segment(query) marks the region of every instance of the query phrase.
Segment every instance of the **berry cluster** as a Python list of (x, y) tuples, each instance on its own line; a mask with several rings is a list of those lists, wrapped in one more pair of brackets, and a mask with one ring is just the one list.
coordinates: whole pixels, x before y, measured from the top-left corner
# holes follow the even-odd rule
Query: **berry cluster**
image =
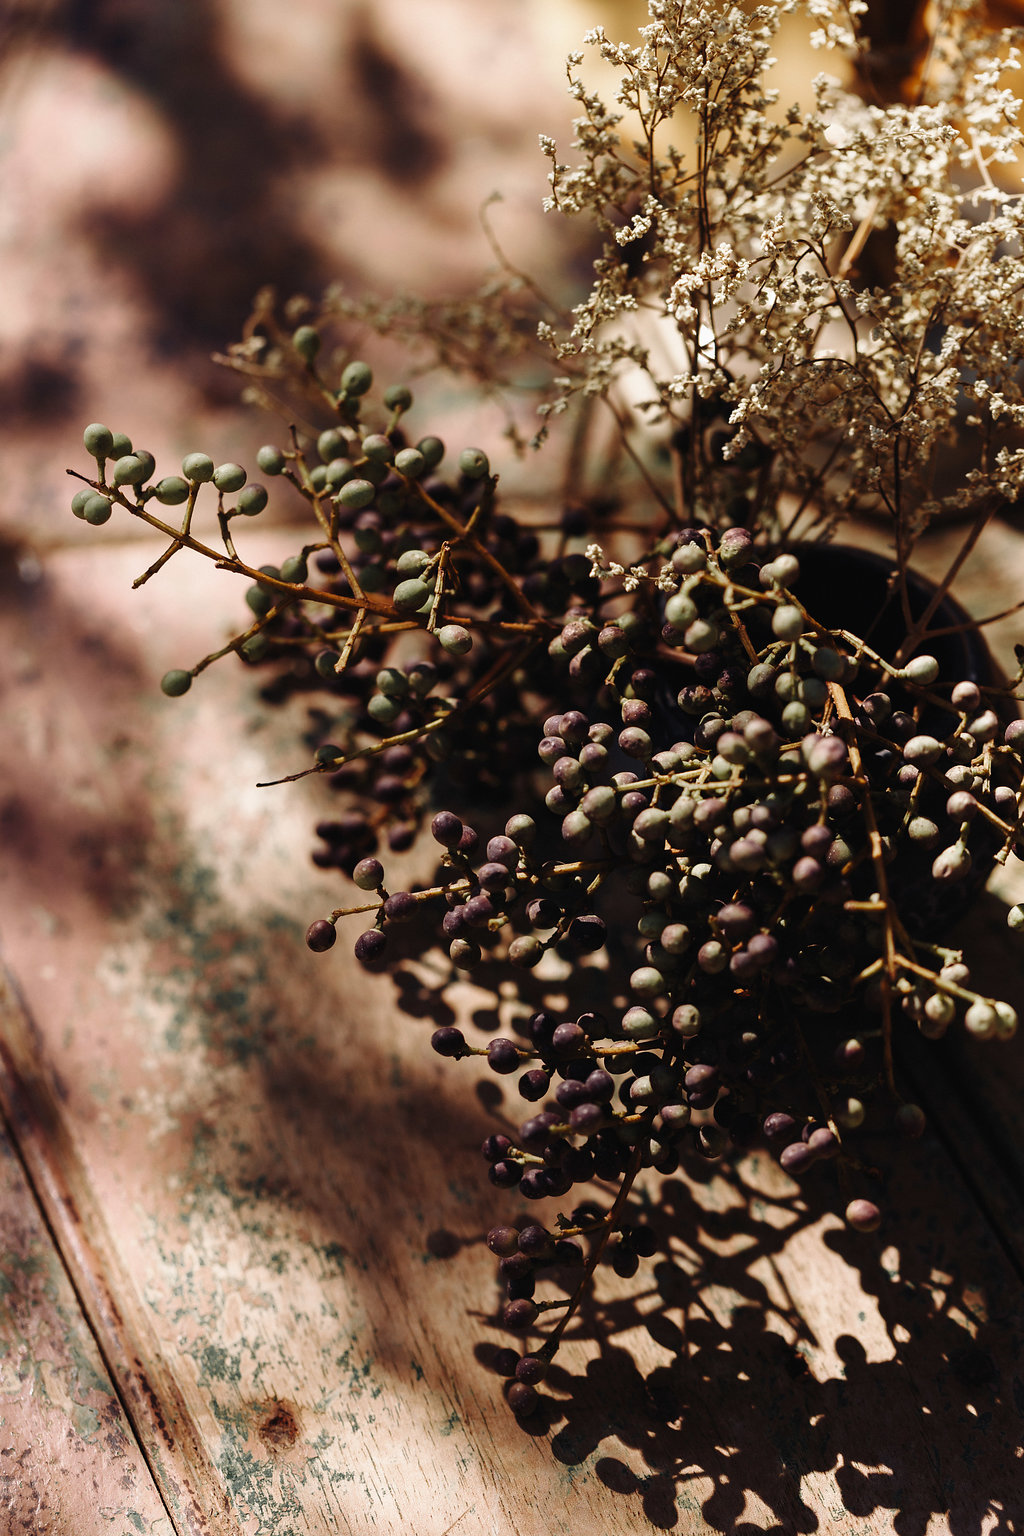
[[(318, 824), (317, 864), (345, 871), (364, 898), (310, 924), (309, 948), (330, 950), (342, 916), (363, 914), (354, 956), (372, 970), (387, 966), (395, 947), (444, 954), (453, 974), (519, 976), (524, 1006), (512, 1034), (475, 1044), (455, 1025), (435, 1030), (431, 1044), (445, 1058), (484, 1057), (491, 1072), (514, 1079), (524, 1111), (482, 1146), (490, 1183), (523, 1202), (576, 1199), (552, 1228), (527, 1217), (488, 1233), (506, 1291), (504, 1326), (542, 1336), (526, 1355), (500, 1356), (514, 1410), (529, 1413), (548, 1362), (599, 1261), (627, 1278), (653, 1249), (652, 1233), (630, 1215), (629, 1192), (643, 1168), (669, 1174), (688, 1158), (714, 1159), (765, 1141), (794, 1178), (833, 1161), (847, 1223), (861, 1231), (877, 1227), (881, 1212), (855, 1146), (861, 1124), (919, 1136), (924, 1115), (898, 1093), (895, 1051), (901, 1029), (936, 1038), (957, 1021), (979, 1039), (1013, 1034), (1013, 1007), (976, 991), (961, 954), (939, 943), (953, 893), (1019, 849), (1024, 778), (1024, 730), (1007, 689), (976, 668), (957, 613), (918, 591), (906, 571), (859, 569), (860, 632), (830, 608), (821, 549), (769, 547), (741, 526), (682, 526), (670, 516), (610, 559), (575, 512), (525, 519), (500, 511), (487, 455), (467, 448), (448, 479), (439, 437), (406, 438), (411, 392), (402, 385), (373, 398), (370, 368), (349, 361), (329, 396), (334, 424), (256, 455), (262, 474), (287, 483), (309, 506), (313, 536), (277, 566), (251, 567), (235, 548), (235, 520), (260, 514), (271, 498), (240, 466), (189, 453), (177, 474), (157, 480), (153, 457), (97, 423), (84, 433), (98, 470), (71, 503), (76, 516), (100, 525), (119, 507), (166, 535), (169, 546), (140, 582), (186, 547), (246, 577), (249, 620), (225, 648), (163, 677), (163, 692), (178, 697), (220, 655), (274, 666), (268, 698), (299, 689), (316, 694), (317, 741), (311, 765), (342, 798), (342, 809)], [(432, 865), (421, 884), (390, 884), (384, 860), (409, 848), (428, 823)], [(554, 967), (569, 998), (600, 974), (606, 1007), (551, 1008), (542, 997)], [(205, 486), (215, 494), (219, 549), (197, 538), (194, 513)], [(319, 333), (304, 325), (292, 337), (293, 354), (316, 379)], [(157, 515), (153, 505), (184, 508), (178, 526)], [(538, 1274), (564, 1295), (537, 1301)], [(1010, 927), (1024, 929), (1024, 908), (1011, 909)]]

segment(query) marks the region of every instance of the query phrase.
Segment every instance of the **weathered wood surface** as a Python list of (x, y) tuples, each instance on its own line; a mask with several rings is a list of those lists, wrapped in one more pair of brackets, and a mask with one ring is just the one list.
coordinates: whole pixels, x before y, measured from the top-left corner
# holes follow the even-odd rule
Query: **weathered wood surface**
[[(309, 826), (328, 794), (319, 782), (256, 791), (255, 781), (295, 767), (300, 705), (268, 720), (250, 678), (214, 668), (184, 700), (164, 701), (154, 686), (161, 671), (218, 643), (239, 603), (225, 577), (192, 564), (132, 596), (129, 581), (154, 550), (100, 536), (94, 549), (53, 553), (38, 584), (7, 579), (0, 629), (4, 671), (2, 929), (5, 959), (21, 990), (2, 993), (3, 1111), (131, 1426), (97, 1437), (74, 1404), (84, 1393), (46, 1365), (55, 1332), (90, 1343), (65, 1284), (56, 1303), (15, 1265), (2, 1313), (5, 1359), (25, 1339), (24, 1388), (3, 1403), (3, 1445), (16, 1447), (10, 1507), (24, 1519), (41, 1473), (22, 1453), (30, 1443), (47, 1469), (48, 1533), (133, 1529), (251, 1536), (374, 1531), (549, 1536), (572, 1530), (796, 1531), (933, 1536), (1020, 1531), (1024, 1511), (1018, 1170), (953, 1098), (929, 1056), (937, 1130), (903, 1159), (890, 1195), (897, 1217), (867, 1241), (844, 1233), (815, 1182), (800, 1190), (764, 1160), (663, 1186), (654, 1215), (666, 1252), (629, 1283), (606, 1281), (548, 1383), (549, 1413), (526, 1430), (511, 1417), (487, 1360), (498, 1342), (492, 1261), (480, 1241), (495, 1208), (474, 1149), (500, 1112), (473, 1092), (474, 1068), (433, 1058), (415, 991), (357, 971), (343, 949), (314, 958), (301, 942), (305, 923), (337, 902), (336, 880), (308, 866)], [(993, 1086), (992, 1124), (1019, 1146), (1012, 1108), (1022, 1053), (1016, 1044), (972, 1055), (978, 1094)], [(61, 1271), (17, 1178), (4, 1206), (15, 1229), (28, 1211), (55, 1285)], [(119, 1423), (98, 1356), (86, 1407)], [(47, 1432), (70, 1434), (66, 1458), (51, 1468)], [(131, 1495), (96, 1494), (131, 1470)], [(1005, 944), (994, 936), (990, 964), (1003, 965)], [(94, 1526), (79, 1518), (84, 1488)]]

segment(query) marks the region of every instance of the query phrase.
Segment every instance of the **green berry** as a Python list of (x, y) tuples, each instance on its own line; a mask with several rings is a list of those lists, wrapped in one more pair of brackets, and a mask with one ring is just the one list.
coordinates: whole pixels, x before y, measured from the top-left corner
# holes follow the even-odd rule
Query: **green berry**
[(285, 558), (280, 569), (281, 579), (287, 582), (295, 584), (303, 584), (307, 581), (308, 571), (306, 558), (302, 555), (296, 555)]
[(336, 492), (348, 479), (352, 478), (355, 472), (353, 466), (349, 460), (342, 457), (334, 458), (327, 466), (324, 475), (326, 485), (332, 492)]
[(432, 595), (432, 588), (418, 578), (409, 578), (398, 583), (394, 592), (394, 603), (397, 608), (408, 611), (414, 611), (420, 608)]
[(340, 387), (343, 394), (352, 397), (362, 396), (371, 388), (373, 380), (372, 370), (364, 361), (353, 361), (346, 366), (341, 376)]
[(172, 669), (162, 676), (160, 685), (162, 692), (169, 697), (177, 697), (183, 695), (190, 689), (192, 682), (192, 674), (188, 671), (180, 669)]
[(395, 456), (394, 446), (387, 436), (375, 433), (367, 435), (362, 442), (362, 450), (365, 457), (373, 462), (383, 464), (390, 464)]
[(804, 633), (804, 618), (802, 612), (797, 606), (790, 604), (782, 604), (775, 611), (772, 621), (772, 630), (776, 637), (782, 640), (789, 641), (798, 639)]
[(71, 501), (71, 509), (74, 515), (80, 519), (84, 519), (84, 509), (89, 500), (96, 494), (91, 488), (86, 487), (76, 492)]
[(265, 487), (260, 484), (250, 484), (243, 489), (238, 497), (236, 508), (239, 513), (246, 516), (254, 516), (258, 514), (266, 507), (268, 500), (268, 494)]
[(929, 686), (937, 680), (939, 675), (939, 663), (935, 657), (928, 655), (923, 655), (914, 658), (905, 666), (899, 676), (919, 686)]
[(326, 465), (333, 460), (346, 455), (348, 445), (344, 434), (334, 428), (329, 428), (321, 432), (317, 440), (317, 450), (322, 462)]
[(340, 657), (340, 653), (330, 650), (323, 650), (317, 656), (314, 664), (317, 674), (326, 680), (336, 677), (336, 665)]
[(99, 526), (106, 523), (110, 518), (112, 510), (110, 500), (106, 497), (93, 492), (84, 504), (81, 515), (83, 519), (93, 526)]
[(683, 631), (697, 619), (699, 615), (697, 607), (692, 598), (686, 592), (678, 592), (669, 597), (665, 605), (665, 620), (674, 630)]
[(342, 760), (344, 756), (342, 749), (335, 744), (328, 743), (317, 748), (315, 755), (315, 762), (320, 766), (331, 766)]
[(287, 463), (286, 457), (283, 451), (275, 445), (264, 445), (257, 451), (256, 460), (259, 470), (269, 475), (279, 475), (285, 470)]
[(376, 493), (376, 487), (367, 479), (358, 478), (350, 480), (343, 484), (337, 494), (336, 499), (340, 505), (352, 510), (360, 510), (369, 506), (374, 500)]
[(313, 467), (309, 474), (309, 483), (315, 492), (322, 492), (328, 485), (328, 479), (327, 468), (321, 464)]
[(414, 448), (404, 448), (397, 453), (394, 461), (396, 470), (408, 479), (415, 480), (425, 474), (428, 466), (425, 458), (419, 450)]
[(112, 442), (107, 454), (108, 458), (117, 459), (129, 454), (133, 451), (132, 441), (126, 434), (115, 432), (112, 437)]
[(509, 963), (519, 968), (530, 969), (537, 965), (544, 956), (543, 945), (532, 935), (517, 936), (508, 947), (507, 958)]
[(403, 699), (409, 694), (409, 682), (404, 672), (394, 667), (385, 667), (378, 672), (375, 681), (376, 687), (381, 694), (393, 699)]
[(406, 411), (412, 406), (413, 398), (411, 391), (405, 385), (391, 385), (385, 391), (383, 397), (383, 403), (388, 410), (399, 412)]
[(392, 724), (401, 712), (403, 707), (401, 701), (379, 693), (372, 696), (369, 700), (367, 706), (367, 712), (377, 724), (386, 726)]
[(472, 635), (464, 626), (452, 623), (445, 625), (437, 632), (439, 642), (444, 650), (453, 656), (461, 656), (466, 654), (471, 650), (473, 642)]
[(188, 499), (189, 487), (187, 482), (179, 476), (169, 476), (160, 480), (154, 489), (154, 494), (158, 502), (165, 505), (179, 505)]
[(412, 549), (404, 552), (399, 557), (396, 563), (397, 574), (403, 577), (417, 576), (430, 564), (430, 556), (424, 551), (420, 549)]
[(265, 633), (259, 633), (250, 637), (240, 646), (240, 653), (247, 661), (255, 663), (261, 661), (266, 655), (269, 649), (269, 641)]
[(420, 440), (416, 445), (417, 450), (421, 453), (429, 468), (435, 468), (443, 459), (445, 452), (445, 446), (442, 440), (435, 436), (427, 436)]
[(307, 364), (312, 364), (320, 351), (321, 339), (319, 332), (311, 325), (303, 325), (296, 329), (292, 337), (292, 343), (296, 351)]
[(252, 612), (259, 618), (265, 617), (274, 605), (274, 597), (257, 583), (247, 588), (245, 595), (246, 602)]
[(92, 423), (85, 428), (83, 435), (83, 440), (86, 450), (101, 463), (111, 454), (114, 442), (114, 436), (108, 427), (100, 423)]
[(223, 492), (235, 492), (241, 490), (245, 483), (247, 478), (246, 470), (238, 463), (228, 462), (216, 467), (213, 476), (213, 482), (216, 488)]
[(475, 448), (466, 448), (459, 456), (459, 468), (462, 474), (470, 479), (479, 479), (484, 477), (489, 473), (490, 467), (488, 457), (482, 450)]
[(150, 462), (147, 462), (148, 456), (144, 457), (136, 454), (129, 454), (118, 459), (114, 464), (110, 479), (114, 486), (130, 485), (136, 486), (144, 482), (151, 470)]
[(208, 455), (198, 452), (186, 455), (182, 462), (182, 472), (186, 480), (195, 483), (207, 483), (213, 478), (215, 468), (212, 460)]

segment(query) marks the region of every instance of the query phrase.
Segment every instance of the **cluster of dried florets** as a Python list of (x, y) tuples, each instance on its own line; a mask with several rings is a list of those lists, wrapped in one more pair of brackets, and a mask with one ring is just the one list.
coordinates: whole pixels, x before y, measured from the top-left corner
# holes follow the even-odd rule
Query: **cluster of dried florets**
[[(943, 12), (918, 106), (871, 107), (820, 79), (815, 111), (775, 117), (764, 77), (782, 3), (743, 13), (696, 0), (656, 1), (637, 49), (592, 39), (623, 74), (619, 104), (642, 125), (636, 146), (620, 144), (617, 116), (569, 74), (582, 108), (575, 171), (553, 161), (551, 205), (590, 219), (604, 242), (591, 295), (566, 317), (548, 309), (540, 333), (557, 360), (547, 417), (580, 398), (609, 404), (643, 493), (587, 499), (585, 472), (555, 509), (514, 516), (499, 506), (488, 456), (468, 447), (452, 467), (440, 437), (407, 434), (412, 392), (401, 384), (376, 395), (369, 366), (323, 347), (323, 318), (285, 329), (264, 296), (232, 361), (264, 396), (301, 393), (308, 426), (257, 453), (260, 471), (305, 499), (311, 534), (277, 566), (252, 566), (235, 547), (236, 530), (271, 498), (240, 466), (195, 453), (160, 480), (152, 456), (97, 423), (84, 436), (98, 467), (71, 505), (95, 525), (123, 508), (169, 540), (143, 582), (186, 547), (247, 578), (250, 621), (219, 651), (163, 677), (164, 692), (180, 696), (219, 655), (276, 666), (266, 697), (316, 689), (321, 738), (311, 766), (342, 799), (318, 827), (317, 864), (345, 872), (364, 896), (310, 924), (310, 949), (332, 949), (342, 917), (364, 915), (354, 955), (374, 970), (413, 953), (487, 985), (516, 977), (521, 1002), (508, 1035), (480, 1040), (451, 1024), (432, 1040), (444, 1057), (481, 1056), (525, 1101), (483, 1145), (492, 1184), (530, 1202), (590, 1187), (554, 1224), (525, 1218), (489, 1233), (506, 1288), (505, 1325), (542, 1336), (526, 1357), (503, 1352), (513, 1407), (524, 1413), (599, 1261), (628, 1277), (652, 1244), (626, 1203), (638, 1174), (768, 1141), (793, 1176), (832, 1161), (849, 1225), (869, 1231), (881, 1218), (872, 1177), (856, 1152), (860, 1126), (920, 1134), (924, 1115), (900, 1096), (895, 1055), (901, 1030), (937, 1037), (957, 1021), (980, 1039), (1013, 1034), (1014, 1008), (975, 989), (961, 954), (941, 944), (949, 897), (1023, 846), (1024, 724), (947, 589), (1000, 498), (1020, 486), (1021, 207), (993, 184), (991, 170), (1018, 142), (995, 65), (983, 58), (969, 6)], [(422, 325), (440, 357), (500, 382), (491, 352), (514, 362), (527, 348), (508, 301), (535, 293), (516, 279), (462, 310), (399, 306), (375, 316), (382, 330)], [(878, 563), (792, 537), (866, 505), (893, 515), (894, 558)], [(968, 506), (975, 515), (945, 582), (926, 592), (907, 566), (913, 542), (935, 511)], [(868, 288), (857, 265), (877, 229), (896, 233), (891, 282)], [(420, 881), (390, 881), (385, 865), (429, 824), (431, 857)], [(959, 414), (976, 436), (975, 462), (956, 480), (938, 452)], [(690, 113), (693, 145), (686, 154), (660, 142), (679, 112)], [(215, 496), (219, 545), (197, 536), (198, 498)], [(356, 310), (335, 294), (323, 309), (328, 321)], [(962, 163), (979, 178), (970, 196), (953, 182)], [(841, 23), (817, 1), (831, 44)]]

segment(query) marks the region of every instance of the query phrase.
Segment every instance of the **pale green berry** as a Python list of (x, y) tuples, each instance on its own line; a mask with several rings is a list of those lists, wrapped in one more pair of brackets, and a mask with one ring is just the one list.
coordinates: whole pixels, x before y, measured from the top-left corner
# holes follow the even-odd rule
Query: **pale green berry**
[(413, 396), (408, 387), (403, 385), (391, 385), (385, 391), (383, 397), (383, 403), (388, 410), (399, 412), (407, 411), (413, 404)]
[(92, 423), (85, 428), (83, 435), (83, 440), (86, 450), (101, 463), (111, 454), (114, 442), (114, 436), (110, 429), (101, 423)]
[(262, 472), (271, 475), (278, 475), (285, 471), (287, 460), (283, 451), (276, 446), (267, 444), (263, 446), (257, 451), (256, 458), (257, 465)]
[(489, 472), (490, 467), (488, 457), (482, 450), (475, 448), (466, 448), (459, 456), (459, 469), (466, 478), (475, 480), (485, 477)]
[(1016, 1032), (1018, 1025), (1018, 1016), (1016, 1010), (1010, 1005), (1002, 1001), (995, 1001), (994, 1006), (997, 1014), (996, 1037), (1002, 1041), (1011, 1038)]
[(340, 457), (332, 460), (326, 467), (324, 474), (324, 478), (326, 485), (332, 492), (336, 492), (345, 482), (353, 477), (355, 473), (352, 463), (346, 458)]
[(393, 699), (403, 699), (409, 694), (409, 682), (404, 672), (394, 667), (384, 667), (376, 676), (375, 683), (378, 690), (381, 694)]
[(417, 450), (421, 453), (429, 468), (435, 468), (444, 457), (445, 446), (442, 440), (435, 436), (427, 436), (420, 440), (416, 445)]
[(312, 325), (302, 325), (294, 332), (292, 338), (292, 343), (296, 351), (308, 365), (313, 363), (321, 348), (321, 338), (319, 333)]
[(989, 1039), (995, 1034), (1000, 1022), (998, 1014), (993, 1006), (979, 998), (967, 1008), (964, 1020), (966, 1028), (976, 1039)]
[(323, 650), (317, 656), (314, 664), (317, 674), (322, 678), (329, 680), (337, 676), (336, 665), (340, 658), (340, 654), (331, 650)]
[(197, 452), (187, 455), (182, 462), (182, 472), (186, 480), (195, 483), (206, 483), (213, 479), (215, 467), (211, 458), (204, 453)]
[(133, 451), (132, 439), (122, 432), (113, 433), (111, 446), (107, 454), (107, 458), (117, 459), (129, 454)]
[(1024, 930), (1024, 905), (1018, 903), (1010, 907), (1007, 913), (1007, 926), (1015, 932)]
[(255, 663), (263, 659), (269, 650), (269, 641), (265, 633), (259, 633), (250, 637), (240, 647), (241, 654), (247, 661)]
[(395, 456), (394, 446), (388, 437), (382, 434), (367, 434), (362, 443), (362, 452), (367, 459), (380, 464), (390, 464)]
[(543, 957), (544, 952), (542, 944), (533, 935), (525, 935), (514, 938), (508, 948), (507, 957), (509, 963), (520, 968), (530, 969), (537, 965)]
[(465, 655), (471, 650), (473, 642), (472, 636), (468, 630), (460, 624), (451, 623), (443, 626), (437, 633), (439, 642), (444, 650), (452, 655), (459, 656)]
[(400, 555), (396, 563), (396, 573), (403, 577), (417, 576), (430, 564), (430, 556), (424, 551), (420, 549), (412, 549), (404, 552)]
[(236, 503), (237, 511), (241, 514), (247, 516), (254, 516), (261, 512), (266, 506), (268, 501), (268, 494), (265, 487), (260, 484), (252, 484), (245, 487), (241, 492)]
[(639, 996), (647, 998), (657, 997), (666, 990), (666, 980), (661, 971), (652, 966), (641, 966), (631, 973), (629, 980), (630, 989)]
[(112, 511), (110, 499), (95, 493), (90, 495), (83, 507), (81, 515), (83, 519), (93, 526), (100, 526), (109, 520)]
[(782, 604), (775, 611), (772, 621), (772, 630), (776, 637), (782, 640), (791, 641), (799, 638), (804, 633), (804, 618), (802, 612), (797, 606), (790, 604)]
[(935, 657), (928, 655), (923, 655), (914, 658), (904, 667), (899, 675), (904, 679), (920, 686), (929, 686), (937, 680), (939, 675), (939, 663)]
[(376, 723), (382, 725), (391, 725), (402, 711), (403, 706), (400, 700), (378, 693), (370, 698), (367, 705), (367, 712)]
[(120, 458), (114, 463), (111, 475), (111, 483), (115, 486), (129, 485), (136, 486), (144, 482), (151, 471), (149, 465), (144, 457), (134, 454), (129, 454)]
[(252, 585), (246, 590), (245, 597), (246, 602), (252, 612), (259, 618), (265, 617), (274, 605), (274, 597), (262, 587), (258, 585)]
[(74, 515), (80, 519), (84, 519), (84, 509), (88, 502), (96, 493), (90, 488), (86, 487), (76, 492), (71, 501), (71, 509)]
[(169, 476), (160, 480), (154, 489), (154, 494), (158, 502), (165, 505), (179, 505), (188, 499), (189, 487), (187, 482), (179, 476)]
[(308, 571), (306, 558), (302, 555), (288, 556), (283, 562), (280, 569), (281, 579), (287, 582), (295, 584), (303, 584), (307, 581)]
[(213, 483), (219, 491), (231, 493), (241, 490), (247, 480), (247, 472), (240, 464), (228, 462), (216, 467), (213, 476)]
[(373, 380), (372, 370), (365, 362), (356, 360), (349, 363), (343, 371), (340, 383), (341, 391), (346, 395), (352, 397), (362, 396), (371, 388)]
[(408, 578), (398, 583), (394, 592), (394, 603), (397, 608), (408, 611), (414, 611), (420, 608), (432, 595), (432, 588), (418, 578)]
[(678, 592), (669, 597), (665, 605), (665, 620), (674, 630), (683, 631), (698, 618), (698, 610), (695, 603), (688, 593)]
[(329, 464), (333, 459), (347, 456), (348, 442), (344, 434), (335, 428), (328, 428), (321, 432), (317, 440), (317, 450), (323, 464)]
[(160, 685), (162, 692), (169, 697), (177, 697), (183, 695), (190, 689), (192, 682), (192, 674), (188, 671), (180, 669), (172, 669), (163, 675)]
[(421, 451), (415, 448), (404, 448), (395, 455), (395, 467), (405, 478), (414, 480), (420, 478), (427, 470), (427, 462)]
[(374, 500), (376, 493), (376, 488), (368, 479), (356, 478), (348, 481), (340, 487), (336, 497), (338, 504), (352, 510), (360, 510), (369, 506)]

